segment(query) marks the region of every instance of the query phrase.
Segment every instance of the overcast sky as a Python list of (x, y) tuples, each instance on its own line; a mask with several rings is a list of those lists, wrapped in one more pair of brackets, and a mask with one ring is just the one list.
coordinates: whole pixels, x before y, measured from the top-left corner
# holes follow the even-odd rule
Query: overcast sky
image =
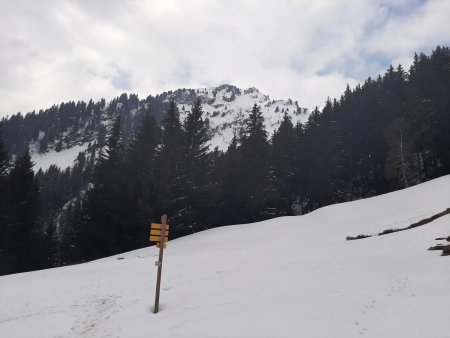
[(273, 99), (291, 98), (308, 108), (323, 104), (327, 97), (339, 97), (347, 83), (353, 86), (370, 76), (375, 77), (390, 65), (401, 63), (408, 69), (415, 51), (428, 53), (438, 45), (450, 45), (450, 0), (325, 0), (283, 1), (181, 0), (177, 1), (49, 0), (0, 0), (0, 116), (42, 109), (67, 100), (111, 99), (123, 92), (136, 93), (142, 98), (171, 89), (213, 86), (228, 83), (244, 88), (255, 86)]

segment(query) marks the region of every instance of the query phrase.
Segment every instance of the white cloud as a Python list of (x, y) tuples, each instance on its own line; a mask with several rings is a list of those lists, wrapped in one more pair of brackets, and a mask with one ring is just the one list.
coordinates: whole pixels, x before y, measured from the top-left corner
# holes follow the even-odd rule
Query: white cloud
[(110, 99), (125, 91), (138, 93), (141, 97), (181, 87), (194, 87), (231, 83), (243, 87), (255, 86), (273, 98), (292, 98), (307, 107), (323, 104), (327, 97), (339, 97), (347, 83), (354, 85), (369, 76), (375, 77), (391, 63), (401, 62), (408, 66), (414, 51), (429, 51), (438, 44), (449, 44), (450, 28), (445, 17), (450, 11), (449, 2), (444, 0), (421, 1), (417, 0), (279, 1), (172, 0), (164, 1), (142, 0), (128, 1), (46, 0), (37, 2), (0, 0), (3, 4), (0, 19), (0, 116), (48, 107), (62, 101), (105, 97)]

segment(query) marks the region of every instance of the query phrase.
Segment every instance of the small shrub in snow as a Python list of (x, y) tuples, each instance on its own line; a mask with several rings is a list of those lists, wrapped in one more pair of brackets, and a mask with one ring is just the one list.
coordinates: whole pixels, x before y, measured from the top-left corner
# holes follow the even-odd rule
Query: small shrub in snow
[(428, 250), (442, 250), (442, 252), (441, 256), (446, 256), (450, 255), (450, 245), (444, 245), (438, 244), (438, 245), (430, 247)]

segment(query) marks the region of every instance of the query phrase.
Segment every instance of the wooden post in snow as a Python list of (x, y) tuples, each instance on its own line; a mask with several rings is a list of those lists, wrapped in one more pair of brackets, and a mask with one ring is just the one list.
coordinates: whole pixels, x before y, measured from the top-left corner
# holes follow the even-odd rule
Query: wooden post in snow
[[(156, 290), (155, 298), (154, 313), (158, 313), (159, 307), (160, 290), (161, 284), (161, 279), (163, 259), (163, 254), (167, 239), (166, 238), (166, 232), (167, 216), (165, 213), (161, 218), (161, 233), (159, 239), (159, 258), (157, 262), (155, 263), (158, 267), (157, 277)], [(167, 233), (168, 235), (168, 230)]]

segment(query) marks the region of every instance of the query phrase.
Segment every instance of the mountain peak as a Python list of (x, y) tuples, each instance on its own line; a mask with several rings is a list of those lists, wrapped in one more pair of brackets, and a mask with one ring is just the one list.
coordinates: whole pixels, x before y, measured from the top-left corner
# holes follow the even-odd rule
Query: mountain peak
[[(149, 108), (155, 116), (157, 121), (161, 121), (170, 100), (174, 100), (180, 112), (181, 120), (185, 118), (198, 98), (201, 101), (205, 119), (209, 127), (210, 149), (226, 150), (234, 135), (240, 135), (244, 128), (246, 118), (255, 104), (261, 107), (265, 127), (270, 138), (278, 127), (285, 112), (291, 116), (293, 124), (306, 122), (309, 115), (307, 110), (300, 107), (298, 103), (291, 100), (272, 100), (255, 87), (243, 89), (231, 84), (223, 84), (214, 87), (196, 88), (182, 88), (171, 91), (164, 92), (155, 96), (150, 96), (143, 100), (132, 94), (123, 94), (107, 103), (103, 99), (98, 102), (69, 102), (54, 106), (37, 114), (27, 114), (26, 118), (35, 121), (26, 125), (30, 128), (26, 133), (28, 137), (25, 143), (22, 141), (8, 145), (12, 155), (23, 153), (23, 147), (28, 146), (37, 168), (47, 169), (51, 164), (56, 164), (63, 168), (67, 167), (76, 157), (79, 151), (89, 151), (93, 153), (104, 146), (106, 138), (112, 122), (117, 116), (121, 116), (125, 143), (129, 140), (140, 123), (143, 107)], [(11, 128), (15, 124), (11, 120)]]
[(220, 150), (225, 150), (228, 146), (235, 134), (239, 134), (242, 130), (244, 125), (244, 120), (255, 104), (260, 106), (264, 119), (264, 124), (269, 136), (269, 138), (278, 127), (282, 119), (285, 112), (290, 115), (294, 124), (299, 122), (305, 123), (309, 115), (306, 109), (299, 107), (298, 102), (294, 102), (290, 99), (284, 100), (270, 100), (269, 96), (262, 93), (256, 87), (252, 87), (245, 89), (241, 89), (233, 85), (228, 84), (224, 84), (216, 87), (212, 87), (192, 89), (179, 89), (175, 91), (171, 91), (161, 94), (164, 102), (174, 100), (180, 111), (182, 120), (191, 109), (197, 99), (200, 98), (205, 115), (204, 118), (208, 120), (210, 131), (211, 140), (210, 145), (212, 149), (216, 147)]

